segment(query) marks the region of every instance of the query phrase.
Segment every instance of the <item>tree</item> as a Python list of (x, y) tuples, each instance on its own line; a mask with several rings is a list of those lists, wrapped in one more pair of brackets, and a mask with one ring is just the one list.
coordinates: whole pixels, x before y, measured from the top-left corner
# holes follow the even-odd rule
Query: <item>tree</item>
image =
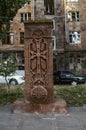
[(10, 23), (9, 21), (13, 19), (13, 18), (16, 14), (19, 8), (21, 8), (27, 1), (29, 5), (30, 0), (0, 0), (0, 39), (4, 39), (6, 36), (7, 31), (9, 31)]
[(4, 76), (7, 84), (8, 86), (8, 90), (9, 88), (9, 84), (7, 80), (7, 76), (11, 75), (10, 74), (15, 72), (16, 68), (17, 67), (13, 56), (10, 55), (6, 60), (2, 59), (0, 59), (0, 75)]

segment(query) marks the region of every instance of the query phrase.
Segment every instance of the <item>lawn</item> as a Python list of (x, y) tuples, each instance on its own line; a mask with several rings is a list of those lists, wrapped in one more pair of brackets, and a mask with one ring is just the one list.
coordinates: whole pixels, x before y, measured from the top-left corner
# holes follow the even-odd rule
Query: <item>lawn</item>
[(53, 88), (55, 88), (54, 91), (55, 89), (54, 94), (56, 98), (61, 98), (65, 99), (66, 103), (67, 101), (68, 106), (81, 106), (86, 105), (86, 85), (81, 85), (73, 86), (69, 86), (65, 85), (67, 86), (62, 85), (60, 86), (57, 85)]
[(13, 103), (16, 99), (21, 98), (25, 97), (24, 96), (24, 88), (23, 90), (24, 87), (19, 85), (15, 86), (10, 86), (9, 90), (8, 87), (5, 85), (0, 85), (0, 105), (5, 105), (6, 104)]
[[(66, 103), (67, 101), (68, 106), (81, 106), (86, 105), (86, 85), (69, 86), (67, 86), (69, 85), (55, 85), (54, 88), (54, 97), (58, 99), (59, 98), (61, 98), (65, 99)], [(13, 103), (16, 99), (23, 98), (25, 97), (24, 88), (24, 86), (16, 85), (18, 86), (10, 86), (10, 89), (8, 90), (6, 85), (0, 85), (0, 105), (8, 104), (9, 103)]]

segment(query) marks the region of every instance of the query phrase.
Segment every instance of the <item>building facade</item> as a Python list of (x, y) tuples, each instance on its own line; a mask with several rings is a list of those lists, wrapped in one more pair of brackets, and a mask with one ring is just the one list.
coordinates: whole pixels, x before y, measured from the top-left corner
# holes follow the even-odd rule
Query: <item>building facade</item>
[(59, 70), (70, 70), (75, 72), (76, 73), (82, 73), (86, 75), (86, 29), (86, 1), (84, 0), (31, 0), (31, 1), (30, 5), (26, 4), (19, 10), (18, 11), (16, 15), (13, 19), (13, 20), (10, 24), (10, 40), (7, 41), (7, 43), (1, 43), (0, 48), (1, 55), (0, 56), (5, 57), (5, 54), (7, 57), (7, 54), (11, 53), (16, 56), (16, 60), (18, 64), (19, 69), (23, 69), (24, 67), (24, 21), (35, 20), (51, 19), (53, 24), (52, 27), (52, 37), (53, 55), (54, 71)]
[(6, 59), (9, 55), (13, 55), (15, 58), (15, 62), (17, 63), (18, 67), (18, 69), (24, 69), (24, 21), (29, 21), (31, 18), (31, 13), (32, 9), (31, 8), (31, 3), (29, 6), (28, 3), (26, 3), (23, 7), (19, 9), (16, 15), (13, 19), (13, 21), (10, 21), (10, 29), (8, 33), (7, 32), (7, 36), (6, 39), (2, 42), (0, 42), (0, 58)]

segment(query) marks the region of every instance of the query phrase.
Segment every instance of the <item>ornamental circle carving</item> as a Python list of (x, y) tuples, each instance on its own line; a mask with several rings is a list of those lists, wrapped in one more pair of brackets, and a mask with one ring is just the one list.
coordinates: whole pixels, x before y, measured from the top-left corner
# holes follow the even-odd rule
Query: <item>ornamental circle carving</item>
[(31, 91), (31, 97), (33, 101), (37, 103), (41, 103), (45, 101), (47, 97), (48, 94), (46, 89), (42, 86), (35, 86)]

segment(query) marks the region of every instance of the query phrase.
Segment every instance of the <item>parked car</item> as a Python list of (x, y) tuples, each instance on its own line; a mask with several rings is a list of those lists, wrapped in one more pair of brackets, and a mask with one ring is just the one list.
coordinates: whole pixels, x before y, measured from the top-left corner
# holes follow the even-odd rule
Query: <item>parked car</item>
[(70, 85), (84, 84), (85, 82), (85, 77), (84, 76), (76, 75), (69, 71), (57, 71), (56, 73), (55, 71), (53, 78), (54, 76), (54, 84), (72, 84)]
[[(6, 77), (8, 83), (12, 85), (23, 84), (25, 83), (25, 75), (24, 77), (25, 73), (24, 75), (24, 70), (17, 70), (13, 73), (11, 73), (8, 77), (7, 75), (7, 79)], [(2, 84), (6, 84), (6, 81), (4, 76), (0, 75), (0, 83)]]

